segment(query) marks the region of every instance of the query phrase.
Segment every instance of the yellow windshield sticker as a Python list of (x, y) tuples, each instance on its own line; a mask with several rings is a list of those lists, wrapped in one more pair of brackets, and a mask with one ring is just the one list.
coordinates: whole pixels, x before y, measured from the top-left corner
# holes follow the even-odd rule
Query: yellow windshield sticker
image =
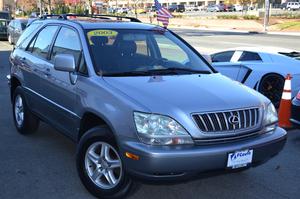
[(109, 37), (107, 38), (112, 37), (116, 37), (118, 33), (117, 31), (109, 30), (92, 30), (94, 31), (89, 31), (87, 34), (90, 45), (94, 45), (94, 44), (91, 39), (91, 37)]

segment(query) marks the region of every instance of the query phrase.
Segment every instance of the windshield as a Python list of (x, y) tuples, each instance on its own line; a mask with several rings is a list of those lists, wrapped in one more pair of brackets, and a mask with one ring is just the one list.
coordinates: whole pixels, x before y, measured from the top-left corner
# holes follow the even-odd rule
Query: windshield
[(141, 75), (153, 75), (176, 74), (207, 73), (206, 74), (212, 73), (212, 69), (205, 63), (202, 58), (171, 33), (163, 29), (149, 30), (87, 30), (87, 36), (94, 61), (97, 73), (107, 76), (112, 76), (116, 75), (120, 76)]

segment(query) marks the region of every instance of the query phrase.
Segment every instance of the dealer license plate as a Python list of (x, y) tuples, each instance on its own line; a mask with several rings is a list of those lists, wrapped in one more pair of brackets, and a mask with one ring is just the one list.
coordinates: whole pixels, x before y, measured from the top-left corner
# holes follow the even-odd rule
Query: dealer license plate
[(253, 151), (248, 149), (247, 150), (232, 152), (234, 153), (229, 153), (228, 156), (227, 167), (234, 169), (238, 168), (245, 167), (249, 164), (252, 163)]

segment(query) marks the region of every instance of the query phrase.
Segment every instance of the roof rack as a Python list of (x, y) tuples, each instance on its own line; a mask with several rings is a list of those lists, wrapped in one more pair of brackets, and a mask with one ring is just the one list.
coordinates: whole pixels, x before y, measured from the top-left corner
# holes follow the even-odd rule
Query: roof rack
[(43, 15), (39, 18), (44, 20), (50, 18), (52, 18), (56, 17), (58, 19), (68, 20), (68, 17), (87, 17), (92, 18), (107, 19), (116, 18), (116, 20), (122, 21), (123, 19), (127, 19), (131, 21), (132, 22), (142, 22), (138, 19), (133, 17), (122, 16), (112, 15), (102, 15), (98, 14), (96, 15), (91, 15), (73, 14), (59, 14), (61, 15), (55, 14), (46, 14), (48, 15)]

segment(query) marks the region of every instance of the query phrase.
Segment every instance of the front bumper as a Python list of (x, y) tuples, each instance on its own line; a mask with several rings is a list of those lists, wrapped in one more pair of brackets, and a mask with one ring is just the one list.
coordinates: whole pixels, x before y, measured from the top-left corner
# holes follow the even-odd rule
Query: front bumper
[(193, 177), (198, 174), (205, 173), (212, 171), (222, 171), (231, 170), (226, 168), (227, 164), (227, 158), (229, 153), (246, 149), (254, 149), (252, 164), (249, 167), (262, 163), (266, 161), (280, 152), (285, 144), (287, 135), (286, 131), (281, 128), (277, 127), (273, 132), (267, 133), (260, 136), (238, 141), (221, 144), (207, 145), (203, 146), (152, 146), (130, 141), (122, 143), (122, 153), (129, 152), (139, 156), (140, 160), (134, 160), (124, 157), (125, 168), (127, 172), (136, 177), (146, 180), (168, 180), (175, 181), (179, 179)]

